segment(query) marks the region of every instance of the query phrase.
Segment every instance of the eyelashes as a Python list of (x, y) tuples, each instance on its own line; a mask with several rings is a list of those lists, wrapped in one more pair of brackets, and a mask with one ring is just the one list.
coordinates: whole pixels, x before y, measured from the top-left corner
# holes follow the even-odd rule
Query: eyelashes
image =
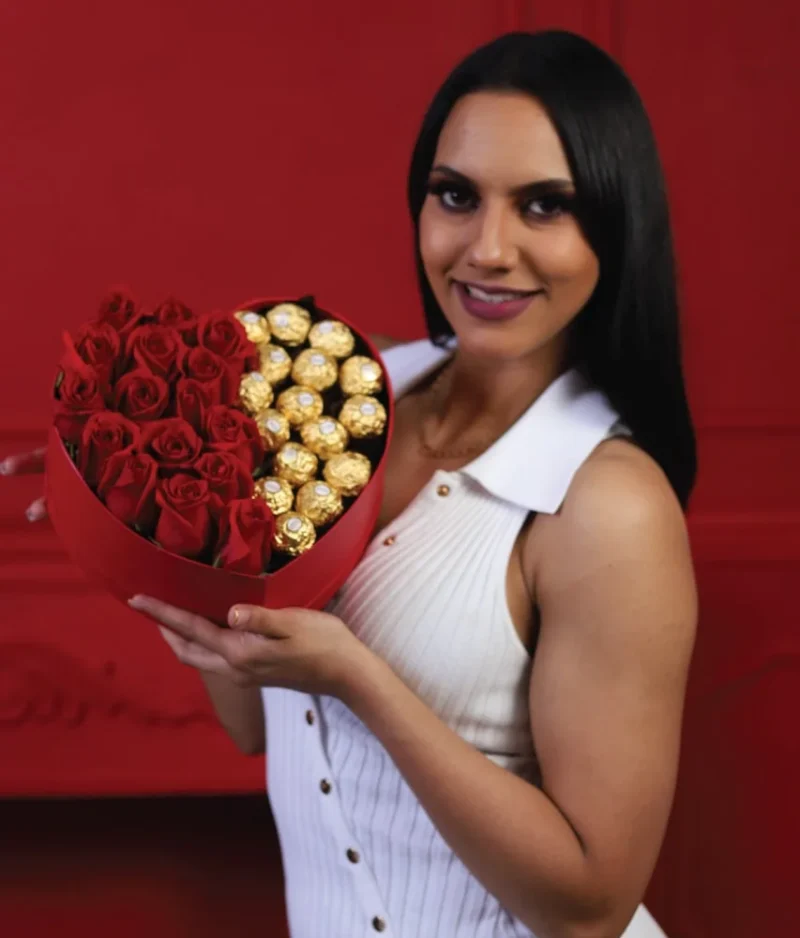
[[(554, 189), (524, 196), (518, 202), (519, 212), (526, 220), (545, 221), (563, 216), (574, 212), (576, 198), (574, 194)], [(428, 186), (428, 193), (437, 199), (443, 209), (452, 214), (466, 214), (477, 209), (480, 203), (478, 195), (470, 186), (454, 181), (441, 179), (431, 181)]]

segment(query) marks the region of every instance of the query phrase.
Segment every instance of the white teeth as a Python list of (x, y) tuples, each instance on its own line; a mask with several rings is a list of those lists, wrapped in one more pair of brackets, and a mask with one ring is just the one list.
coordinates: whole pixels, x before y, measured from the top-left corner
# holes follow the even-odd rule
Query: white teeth
[(488, 293), (477, 287), (466, 284), (464, 286), (468, 295), (472, 297), (488, 303), (497, 304), (516, 300), (521, 298), (522, 294), (514, 293)]

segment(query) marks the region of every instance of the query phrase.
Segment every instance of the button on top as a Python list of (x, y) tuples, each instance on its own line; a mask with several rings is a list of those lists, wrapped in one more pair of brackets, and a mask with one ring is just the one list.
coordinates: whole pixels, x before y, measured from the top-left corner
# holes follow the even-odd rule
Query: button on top
[(320, 788), (323, 794), (328, 794), (332, 790), (332, 786), (330, 782), (326, 779), (322, 779), (320, 782)]
[(396, 536), (392, 535), (386, 537), (383, 543), (386, 546), (392, 546), (396, 541)]
[(443, 484), (438, 486), (436, 492), (441, 497), (445, 497), (449, 495), (451, 490), (448, 485)]
[(306, 721), (309, 725), (313, 725), (315, 720), (314, 714), (312, 710), (307, 710), (305, 715)]
[(360, 859), (360, 855), (355, 849), (349, 848), (346, 852), (347, 857), (350, 862), (354, 864), (358, 863)]
[(382, 932), (387, 928), (386, 923), (383, 919), (377, 916), (372, 919), (372, 925), (375, 931)]

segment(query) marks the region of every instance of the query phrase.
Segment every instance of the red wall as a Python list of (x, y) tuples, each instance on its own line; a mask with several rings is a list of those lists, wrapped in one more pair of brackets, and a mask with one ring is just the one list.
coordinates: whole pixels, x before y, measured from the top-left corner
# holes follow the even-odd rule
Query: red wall
[[(795, 582), (800, 558), (800, 497), (796, 483), (800, 444), (800, 396), (793, 385), (800, 326), (792, 253), (800, 241), (796, 163), (799, 24), (795, 4), (674, 0), (669, 5), (627, 0), (468, 0), (384, 5), (358, 0), (281, 5), (250, 0), (145, 0), (132, 4), (28, 0), (0, 7), (0, 207), (0, 307), (5, 339), (0, 350), (0, 453), (37, 443), (47, 420), (47, 398), (61, 329), (81, 322), (109, 284), (127, 281), (146, 302), (172, 291), (199, 307), (230, 306), (248, 295), (311, 292), (364, 327), (408, 338), (421, 334), (404, 203), (404, 178), (410, 148), (426, 102), (449, 67), (474, 45), (512, 27), (567, 26), (600, 42), (621, 60), (641, 88), (660, 139), (672, 197), (686, 311), (686, 359), (700, 439), (701, 474), (690, 521), (701, 589), (702, 621), (688, 704), (685, 751), (676, 810), (650, 900), (673, 938), (730, 938), (792, 934), (792, 846), (800, 834), (798, 735), (790, 718), (800, 710)], [(71, 569), (50, 530), (27, 526), (20, 512), (39, 484), (30, 478), (0, 484), (0, 793), (6, 796), (254, 791), (262, 785), (262, 764), (240, 758), (212, 722), (195, 676), (175, 666), (163, 644)], [(232, 831), (231, 837), (274, 837), (269, 826)], [(58, 853), (60, 840), (49, 837), (41, 850)], [(241, 867), (255, 885), (263, 872)], [(176, 886), (177, 907), (189, 900)]]

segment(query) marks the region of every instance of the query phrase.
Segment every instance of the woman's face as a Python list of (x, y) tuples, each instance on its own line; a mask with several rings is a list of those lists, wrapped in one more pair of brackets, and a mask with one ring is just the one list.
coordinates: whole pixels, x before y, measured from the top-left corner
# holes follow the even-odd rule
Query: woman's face
[(517, 92), (480, 92), (463, 97), (452, 111), (441, 132), (419, 225), (422, 262), (433, 292), (458, 339), (459, 348), (472, 356), (509, 361), (544, 351), (562, 361), (566, 328), (591, 297), (599, 276), (599, 263), (572, 213), (575, 191), (572, 176), (558, 136), (544, 109), (535, 99)]

